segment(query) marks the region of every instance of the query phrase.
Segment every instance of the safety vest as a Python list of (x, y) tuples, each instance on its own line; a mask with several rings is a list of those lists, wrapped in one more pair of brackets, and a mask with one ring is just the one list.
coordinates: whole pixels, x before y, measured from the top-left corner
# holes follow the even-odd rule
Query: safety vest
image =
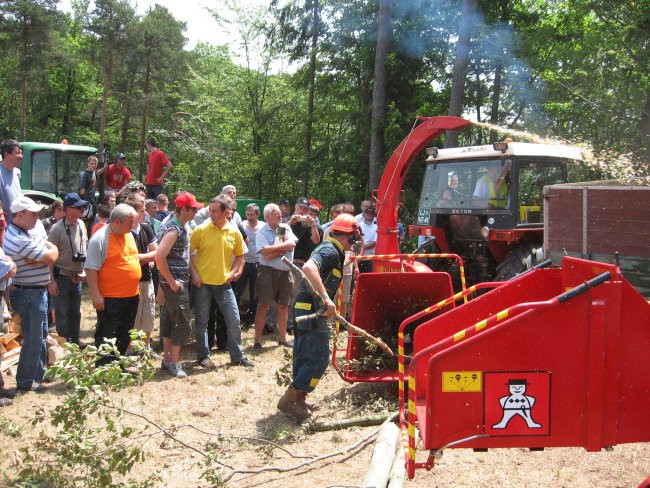
[(507, 197), (508, 187), (504, 180), (496, 189), (493, 182), (489, 175), (485, 175), (481, 178), (483, 178), (488, 186), (489, 194), (488, 206), (492, 208), (506, 208), (507, 204)]

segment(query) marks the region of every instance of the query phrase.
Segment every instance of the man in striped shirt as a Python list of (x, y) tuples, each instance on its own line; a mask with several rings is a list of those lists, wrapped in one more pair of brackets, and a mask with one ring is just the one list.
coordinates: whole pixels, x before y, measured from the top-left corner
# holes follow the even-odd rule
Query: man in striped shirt
[(10, 292), (10, 298), (13, 308), (21, 317), (21, 328), (24, 339), (19, 360), (16, 380), (18, 390), (43, 392), (46, 388), (42, 383), (47, 362), (46, 340), (47, 334), (47, 287), (51, 280), (50, 268), (58, 258), (58, 248), (35, 234), (30, 234), (30, 230), (34, 229), (38, 220), (38, 213), (44, 206), (36, 203), (28, 197), (22, 196), (13, 201), (10, 208), (14, 219), (7, 230), (4, 245), (4, 252), (16, 262), (17, 270)]

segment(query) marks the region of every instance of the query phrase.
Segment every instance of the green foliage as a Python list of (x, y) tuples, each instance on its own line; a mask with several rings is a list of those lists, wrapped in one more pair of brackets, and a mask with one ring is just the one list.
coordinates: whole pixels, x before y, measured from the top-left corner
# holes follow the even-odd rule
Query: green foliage
[(16, 438), (21, 436), (22, 427), (16, 424), (9, 419), (4, 418), (0, 416), (0, 432), (12, 438)]
[[(57, 142), (64, 138), (76, 143), (107, 147), (110, 160), (117, 151), (126, 152), (130, 168), (137, 178), (144, 169), (143, 137), (153, 134), (174, 163), (167, 192), (188, 188), (204, 201), (212, 197), (227, 183), (236, 184), (240, 195), (275, 201), (300, 196), (305, 175), (308, 179), (307, 196), (316, 197), (328, 207), (341, 201), (367, 199), (373, 76), (377, 28), (378, 0), (272, 0), (270, 10), (245, 8), (230, 0), (218, 0), (211, 13), (224, 24), (223, 9), (233, 9), (236, 14), (228, 27), (236, 35), (226, 47), (199, 45), (192, 52), (185, 51), (185, 24), (175, 19), (165, 7), (156, 6), (139, 16), (128, 0), (75, 1), (72, 15), (55, 11), (55, 0), (12, 0), (0, 3), (3, 25), (0, 40), (5, 55), (0, 70), (0, 137), (21, 138), (21, 121), (25, 121), (25, 138)], [(649, 10), (647, 1), (478, 0), (479, 9), (472, 38), (463, 110), (466, 115), (486, 120), (494, 115), (497, 123), (575, 141), (588, 141), (597, 149), (636, 154), (635, 169), (646, 172), (650, 143)], [(417, 116), (445, 115), (449, 102), (451, 79), (462, 2), (455, 0), (414, 0), (393, 3), (393, 35), (386, 63), (387, 78), (384, 162), (410, 130)], [(400, 216), (410, 224), (421, 182), (422, 165), (415, 163), (405, 183), (406, 205)], [(309, 64), (314, 28), (318, 27), (311, 150), (306, 149), (310, 73)], [(485, 144), (490, 135), (486, 129), (461, 132), (460, 144)], [(114, 53), (112, 81), (108, 78), (110, 53)], [(105, 96), (106, 123), (102, 124), (102, 105)]]
[[(144, 332), (132, 330), (133, 356), (121, 356), (115, 346), (115, 341), (109, 341), (98, 348), (89, 345), (82, 352), (76, 344), (67, 344), (68, 354), (46, 372), (49, 378), (58, 377), (67, 388), (65, 399), (49, 412), (38, 409), (32, 422), (34, 426), (47, 421), (57, 429), (53, 435), (42, 435), (33, 447), (23, 449), (25, 457), (16, 486), (40, 486), (45, 482), (48, 486), (67, 487), (93, 487), (122, 486), (145, 487), (154, 486), (155, 478), (151, 477), (141, 482), (119, 482), (114, 479), (118, 476), (126, 476), (137, 463), (144, 461), (144, 452), (136, 439), (146, 434), (147, 426), (132, 426), (125, 421), (123, 407), (112, 400), (111, 393), (140, 384), (153, 376), (153, 367), (142, 340)], [(105, 357), (116, 357), (114, 361), (104, 365), (97, 365), (97, 361)]]

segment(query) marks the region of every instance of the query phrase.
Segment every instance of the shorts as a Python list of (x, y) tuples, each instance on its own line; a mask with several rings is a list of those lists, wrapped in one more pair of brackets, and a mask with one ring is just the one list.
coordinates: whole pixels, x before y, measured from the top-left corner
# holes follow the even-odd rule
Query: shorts
[(161, 314), (161, 320), (160, 335), (164, 338), (170, 338), (173, 345), (180, 346), (184, 346), (189, 343), (191, 334), (191, 324), (189, 292), (187, 285), (182, 284), (177, 292), (173, 292), (167, 283), (160, 283), (160, 286), (163, 291), (165, 298), (165, 315)]
[(275, 303), (282, 305), (288, 305), (291, 299), (294, 280), (292, 272), (279, 270), (268, 266), (260, 265), (259, 264), (255, 290), (255, 294), (258, 302), (267, 305), (271, 305)]
[(141, 330), (150, 335), (154, 328), (155, 304), (153, 281), (141, 281), (139, 284), (139, 303), (134, 325), (135, 329)]

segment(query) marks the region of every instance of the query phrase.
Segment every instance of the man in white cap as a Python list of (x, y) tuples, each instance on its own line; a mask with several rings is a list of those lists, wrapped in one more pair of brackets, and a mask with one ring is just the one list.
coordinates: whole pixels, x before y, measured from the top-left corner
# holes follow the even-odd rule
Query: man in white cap
[(14, 310), (21, 318), (21, 328), (24, 339), (19, 360), (16, 381), (18, 389), (24, 391), (42, 391), (46, 389), (43, 383), (47, 360), (46, 342), (47, 332), (47, 287), (51, 281), (50, 268), (58, 258), (58, 248), (36, 234), (30, 233), (38, 221), (38, 213), (45, 207), (22, 195), (11, 203), (13, 219), (7, 231), (4, 244), (4, 252), (16, 262), (17, 270), (10, 292), (10, 300)]

